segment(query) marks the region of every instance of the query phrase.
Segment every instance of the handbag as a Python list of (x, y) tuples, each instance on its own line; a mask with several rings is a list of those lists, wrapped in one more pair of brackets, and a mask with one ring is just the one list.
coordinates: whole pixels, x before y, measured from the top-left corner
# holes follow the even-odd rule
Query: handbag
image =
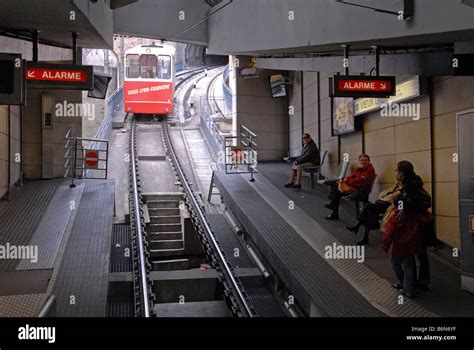
[(338, 190), (342, 193), (346, 194), (351, 193), (353, 192), (351, 188), (347, 183), (343, 181), (344, 182), (339, 182), (338, 186)]
[(392, 205), (388, 207), (382, 219), (381, 226), (380, 224), (380, 229), (383, 233), (386, 230), (387, 224), (392, 217), (394, 214), (395, 216), (395, 207)]

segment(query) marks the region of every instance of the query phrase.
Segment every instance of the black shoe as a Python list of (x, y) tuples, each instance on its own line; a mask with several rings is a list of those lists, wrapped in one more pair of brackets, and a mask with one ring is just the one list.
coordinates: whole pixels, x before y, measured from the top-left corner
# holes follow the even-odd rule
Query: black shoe
[(293, 185), (292, 189), (293, 188), (296, 189), (301, 189), (301, 184), (297, 185)]
[(368, 238), (364, 238), (356, 243), (358, 244), (356, 245), (365, 245), (369, 244), (369, 242)]
[(326, 204), (325, 203), (324, 207), (331, 210), (334, 210), (334, 206), (330, 203)]
[(360, 226), (356, 225), (354, 226), (346, 226), (346, 229), (350, 231), (355, 233), (357, 236)]
[(324, 218), (327, 220), (339, 220), (339, 218), (338, 214), (333, 214), (335, 213), (331, 214)]
[(402, 285), (401, 285), (397, 283), (390, 285), (395, 289), (400, 290), (402, 289)]
[(283, 186), (286, 188), (292, 188), (294, 185), (292, 183), (288, 183)]

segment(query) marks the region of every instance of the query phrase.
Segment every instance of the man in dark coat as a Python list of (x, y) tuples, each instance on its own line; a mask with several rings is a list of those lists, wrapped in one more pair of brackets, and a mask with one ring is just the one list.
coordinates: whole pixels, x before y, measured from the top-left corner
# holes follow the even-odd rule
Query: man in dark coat
[(301, 188), (301, 183), (302, 173), (305, 168), (309, 168), (321, 165), (320, 164), (320, 153), (318, 148), (313, 140), (309, 134), (305, 133), (303, 136), (303, 142), (304, 146), (300, 155), (294, 162), (290, 175), (289, 182), (284, 186), (287, 188)]

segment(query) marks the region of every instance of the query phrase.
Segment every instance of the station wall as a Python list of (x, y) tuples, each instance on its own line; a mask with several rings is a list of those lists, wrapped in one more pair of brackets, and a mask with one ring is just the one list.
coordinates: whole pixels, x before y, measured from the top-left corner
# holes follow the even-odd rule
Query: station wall
[[(243, 78), (240, 73), (236, 73), (236, 90), (237, 104), (236, 109), (237, 131), (239, 133), (240, 125), (244, 125), (258, 135), (257, 143), (258, 145), (258, 162), (280, 160), (287, 155), (288, 151), (287, 99), (283, 97), (273, 98), (271, 94), (271, 89), (269, 80), (269, 76), (273, 74), (280, 74), (281, 72), (266, 70), (259, 70), (259, 77), (250, 79)], [(250, 66), (250, 58), (239, 56), (239, 67), (242, 68)]]
[(20, 142), (20, 125), (21, 121), (20, 116), (20, 108), (17, 106), (8, 106), (0, 105), (0, 199), (7, 191), (11, 187), (20, 179), (20, 160), (19, 156), (21, 147)]
[[(419, 121), (408, 118), (382, 118), (378, 110), (355, 118), (363, 118), (362, 132), (340, 136), (340, 148), (338, 138), (331, 136), (331, 99), (328, 92), (328, 77), (334, 74), (311, 72), (303, 72), (303, 90), (301, 86), (301, 72), (291, 72), (290, 76), (294, 83), (289, 100), (295, 111), (294, 115), (289, 115), (289, 151), (292, 156), (297, 156), (301, 150), (301, 136), (303, 132), (309, 132), (322, 151), (328, 150), (328, 158), (322, 169), (324, 175), (331, 178), (336, 176), (340, 158), (347, 152), (352, 166), (357, 166), (359, 153), (368, 153), (378, 176), (370, 200), (377, 200), (378, 193), (390, 185), (394, 183), (396, 163), (401, 160), (409, 160), (414, 164), (415, 170), (422, 178), (428, 191), (434, 195), (437, 234), (439, 239), (450, 246), (460, 248), (459, 224), (458, 165), (453, 159), (457, 151), (456, 118), (457, 113), (474, 107), (474, 95), (471, 90), (474, 85), (474, 77), (433, 77), (433, 90), (430, 96), (423, 96), (408, 102), (420, 104), (421, 115)], [(433, 119), (433, 140), (430, 131), (430, 113)], [(434, 158), (432, 166), (432, 145)], [(301, 95), (303, 93), (303, 108)]]
[[(64, 176), (62, 158), (60, 162), (59, 148), (65, 146), (60, 144), (64, 136), (63, 129), (68, 129), (64, 126), (72, 121), (64, 118), (55, 121), (56, 133), (49, 135), (43, 135), (41, 124), (41, 98), (42, 90), (27, 89), (27, 106), (10, 106), (0, 105), (0, 198), (4, 197), (8, 190), (20, 180), (22, 165), (24, 177), (33, 179), (42, 178), (41, 167), (43, 155), (54, 158), (51, 163), (52, 176)], [(32, 60), (32, 42), (0, 36), (0, 51), (7, 53), (20, 53), (25, 60)], [(40, 61), (70, 61), (73, 53), (68, 49), (53, 47), (39, 44), (39, 55)], [(56, 101), (61, 102), (66, 99), (72, 102), (81, 102), (80, 92), (69, 92), (56, 90), (50, 92), (56, 96)], [(71, 122), (80, 133), (80, 117), (75, 119), (79, 119), (79, 127), (76, 120)], [(43, 148), (42, 144), (44, 139), (53, 146)], [(20, 134), (23, 123), (23, 135)], [(23, 140), (23, 150), (20, 144)], [(7, 155), (10, 148), (10, 156)], [(10, 177), (10, 183), (7, 182)]]

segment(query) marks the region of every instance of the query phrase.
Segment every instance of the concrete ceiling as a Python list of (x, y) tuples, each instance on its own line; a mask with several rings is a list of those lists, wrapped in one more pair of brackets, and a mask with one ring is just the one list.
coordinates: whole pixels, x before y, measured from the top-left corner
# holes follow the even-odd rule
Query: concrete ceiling
[[(27, 31), (36, 30), (40, 30), (39, 38), (46, 43), (62, 45), (63, 46), (72, 46), (72, 39), (71, 32), (79, 32), (77, 43), (79, 47), (98, 48), (110, 48), (112, 41), (112, 36), (109, 38), (104, 38), (90, 22), (84, 14), (76, 5), (72, 0), (37, 0), (33, 1), (29, 0), (0, 0), (0, 30), (10, 33), (15, 33), (26, 36), (30, 35)], [(107, 6), (102, 2), (95, 4), (89, 4), (88, 1), (80, 1), (84, 6), (97, 6), (96, 8)], [(70, 18), (71, 10), (75, 12), (75, 21)]]

